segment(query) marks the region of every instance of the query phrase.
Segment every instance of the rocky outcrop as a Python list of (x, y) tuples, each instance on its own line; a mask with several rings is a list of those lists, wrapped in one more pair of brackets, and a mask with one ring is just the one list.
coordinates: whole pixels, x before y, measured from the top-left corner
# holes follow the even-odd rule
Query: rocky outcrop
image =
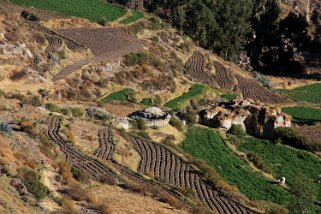
[(267, 106), (260, 103), (255, 103), (250, 100), (233, 100), (228, 103), (224, 102), (220, 102), (209, 108), (205, 109), (200, 112), (200, 119), (202, 124), (215, 128), (221, 128), (227, 131), (234, 125), (240, 125), (247, 133), (256, 137), (270, 138), (273, 137), (273, 130), (277, 127), (291, 127), (291, 116), (282, 113), (280, 109)]
[(169, 123), (171, 116), (172, 115), (170, 115), (159, 108), (155, 107), (151, 107), (140, 111), (137, 111), (133, 113), (128, 116), (130, 119), (134, 120), (143, 119), (147, 127), (161, 127)]

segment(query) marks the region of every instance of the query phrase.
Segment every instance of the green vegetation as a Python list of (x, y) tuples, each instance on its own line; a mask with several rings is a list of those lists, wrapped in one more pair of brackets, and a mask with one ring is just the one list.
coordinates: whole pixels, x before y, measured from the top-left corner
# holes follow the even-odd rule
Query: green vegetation
[(0, 122), (0, 133), (2, 133), (6, 134), (11, 135), (12, 131), (11, 127), (6, 123), (4, 122)]
[(235, 94), (228, 94), (230, 93), (226, 94), (220, 95), (222, 96), (220, 97), (228, 102), (230, 102), (232, 100), (237, 98), (237, 95)]
[(15, 4), (47, 10), (62, 13), (69, 16), (75, 16), (85, 18), (97, 22), (104, 18), (107, 21), (113, 21), (118, 18), (124, 15), (126, 11), (122, 8), (99, 0), (57, 0), (53, 1), (49, 0), (11, 0)]
[(181, 120), (179, 120), (176, 116), (172, 115), (171, 120), (170, 118), (169, 124), (174, 127), (179, 131), (183, 131), (184, 130), (184, 126)]
[(242, 126), (243, 125), (237, 124), (233, 124), (230, 129), (229, 132), (234, 135), (237, 136), (244, 136), (246, 133)]
[(262, 176), (252, 171), (251, 168), (228, 148), (218, 134), (213, 130), (206, 128), (195, 126), (193, 126), (188, 129), (186, 139), (182, 142), (181, 147), (185, 152), (190, 154), (195, 158), (204, 160), (208, 165), (212, 167), (221, 175), (224, 180), (233, 185), (237, 186), (240, 191), (251, 199), (258, 200), (272, 201), (273, 202), (283, 204), (287, 204), (290, 199), (290, 195), (288, 192), (267, 180)]
[(308, 85), (296, 88), (292, 90), (279, 90), (280, 93), (286, 95), (293, 100), (298, 101), (302, 101), (311, 103), (320, 104), (321, 102), (321, 83), (317, 83), (309, 85)]
[(49, 111), (54, 112), (60, 113), (69, 117), (74, 117), (81, 118), (85, 116), (85, 110), (79, 107), (61, 107), (55, 104), (51, 103), (46, 103), (45, 106)]
[(288, 145), (298, 149), (301, 149), (309, 151), (321, 151), (321, 144), (319, 143), (314, 142), (310, 142), (306, 137), (299, 133), (296, 129), (287, 127), (277, 127), (275, 130), (275, 136), (274, 136), (277, 143), (280, 143)]
[(40, 180), (40, 176), (35, 172), (27, 168), (21, 168), (19, 171), (19, 177), (21, 178), (27, 189), (36, 199), (41, 199), (45, 197), (49, 194), (49, 191), (46, 186), (44, 186), (42, 182)]
[(104, 102), (102, 103), (109, 102), (122, 102), (131, 101), (131, 96), (134, 92), (134, 90), (129, 88), (125, 88), (125, 89), (118, 91), (115, 92), (108, 95), (100, 100), (100, 102)]
[(321, 109), (312, 108), (308, 107), (285, 107), (287, 108), (283, 108), (282, 111), (292, 116), (294, 120), (292, 121), (296, 123), (307, 124), (312, 124), (316, 122), (320, 122), (321, 120)]
[(141, 12), (137, 11), (133, 11), (131, 16), (121, 21), (121, 24), (125, 24), (126, 25), (136, 21), (144, 17), (144, 14)]
[(152, 106), (154, 104), (154, 100), (151, 98), (146, 98), (142, 99), (140, 103), (146, 106)]
[(206, 91), (207, 87), (204, 85), (198, 84), (194, 84), (196, 85), (192, 85), (188, 92), (184, 93), (184, 94), (172, 100), (171, 100), (165, 104), (165, 107), (171, 108), (175, 108), (179, 107), (186, 102), (192, 99), (194, 99), (201, 95)]
[(282, 145), (283, 144), (274, 144), (270, 142), (265, 140), (261, 140), (253, 138), (249, 138), (247, 139), (243, 139), (238, 148), (243, 151), (247, 153), (251, 153), (261, 158), (264, 164), (271, 170), (274, 177), (286, 177), (286, 183), (290, 188), (294, 188), (296, 183), (296, 176), (303, 175), (308, 178), (313, 180), (311, 186), (316, 192), (315, 198), (316, 197), (318, 201), (321, 201), (321, 191), (320, 184), (317, 183), (317, 179), (320, 171), (316, 169), (320, 169), (320, 160), (307, 152)]

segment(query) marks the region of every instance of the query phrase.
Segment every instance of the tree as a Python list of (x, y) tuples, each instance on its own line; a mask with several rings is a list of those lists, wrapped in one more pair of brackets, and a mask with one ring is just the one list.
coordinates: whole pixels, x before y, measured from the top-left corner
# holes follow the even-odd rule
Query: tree
[(264, 6), (265, 10), (261, 11), (257, 11), (252, 21), (254, 35), (251, 41), (247, 46), (247, 51), (251, 59), (252, 65), (254, 69), (265, 73), (277, 75), (299, 73), (303, 71), (303, 66), (296, 59), (295, 55), (299, 54), (303, 51), (307, 51), (311, 46), (311, 39), (308, 35), (308, 24), (303, 16), (294, 14), (295, 13), (290, 12), (287, 17), (280, 21), (279, 20), (280, 10), (276, 1), (277, 0), (268, 0)]

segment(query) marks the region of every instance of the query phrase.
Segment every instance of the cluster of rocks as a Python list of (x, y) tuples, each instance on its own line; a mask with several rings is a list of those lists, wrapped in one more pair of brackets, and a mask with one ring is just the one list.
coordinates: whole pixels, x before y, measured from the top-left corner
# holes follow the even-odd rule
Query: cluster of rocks
[(126, 117), (116, 117), (114, 118), (114, 122), (119, 126), (125, 129), (128, 129), (132, 127), (132, 123), (133, 123), (138, 120), (143, 120), (145, 124), (147, 127), (158, 128), (168, 124), (171, 118), (171, 115), (159, 108), (155, 107), (151, 107), (145, 109), (134, 112), (130, 114)]
[(171, 119), (171, 115), (159, 108), (155, 107), (151, 107), (138, 111), (137, 111), (129, 115), (129, 118), (133, 120), (136, 120), (140, 119), (144, 120), (145, 123), (147, 127), (161, 127), (169, 123), (170, 119)]
[(236, 99), (229, 102), (219, 102), (215, 104), (215, 105), (201, 111), (200, 114), (200, 120), (203, 125), (209, 126), (215, 128), (221, 128), (227, 131), (234, 125), (240, 125), (247, 133), (256, 137), (270, 138), (273, 137), (273, 130), (278, 127), (291, 127), (291, 116), (281, 112), (281, 109), (267, 106), (260, 103), (256, 103), (249, 99), (243, 100)]
[[(9, 55), (15, 55), (29, 58), (33, 58), (33, 55), (25, 43), (9, 44), (11, 43), (4, 42), (2, 43), (0, 43), (0, 54)], [(1, 34), (0, 36), (1, 38)]]

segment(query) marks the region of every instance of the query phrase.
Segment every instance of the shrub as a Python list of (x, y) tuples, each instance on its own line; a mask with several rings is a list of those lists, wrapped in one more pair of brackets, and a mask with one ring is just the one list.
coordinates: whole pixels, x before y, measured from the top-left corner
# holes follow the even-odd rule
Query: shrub
[(42, 102), (41, 104), (41, 98), (38, 96), (35, 95), (31, 97), (30, 100), (31, 105), (37, 107), (37, 106), (41, 106)]
[(229, 132), (234, 135), (239, 136), (244, 136), (246, 132), (245, 131), (241, 125), (239, 124), (233, 124), (230, 129)]
[(70, 108), (71, 111), (73, 116), (76, 117), (81, 118), (85, 116), (85, 110), (79, 107), (73, 107), (75, 108)]
[(107, 21), (108, 20), (104, 17), (102, 17), (97, 23), (101, 25), (101, 26), (105, 26)]
[(58, 64), (60, 60), (59, 56), (55, 53), (52, 52), (48, 54), (48, 58), (51, 64), (54, 65)]
[(161, 143), (167, 145), (171, 147), (174, 145), (174, 142), (176, 139), (174, 135), (167, 135), (162, 141)]
[(174, 116), (172, 116), (169, 122), (170, 125), (174, 127), (179, 131), (183, 131), (183, 124), (179, 119)]
[(267, 167), (264, 165), (263, 161), (260, 157), (253, 153), (248, 153), (247, 156), (248, 159), (258, 168), (263, 171), (267, 173), (271, 173), (271, 170)]
[(135, 120), (132, 124), (134, 128), (141, 130), (145, 130), (147, 128), (146, 125), (145, 121), (141, 118), (139, 118)]
[(308, 143), (308, 140), (304, 136), (297, 132), (294, 128), (284, 127), (279, 127), (274, 130), (274, 139), (278, 141), (278, 142), (282, 142), (282, 144), (286, 144), (293, 147), (300, 149), (305, 149), (310, 150), (312, 149)]
[(75, 184), (66, 190), (66, 193), (73, 199), (77, 201), (85, 201), (90, 202), (94, 200), (95, 200), (91, 194), (90, 194), (78, 184)]
[(49, 191), (46, 186), (44, 186), (40, 180), (40, 176), (35, 172), (29, 169), (25, 168), (21, 168), (20, 170), (19, 168), (19, 177), (21, 178), (27, 189), (36, 199), (41, 199), (47, 196), (49, 192)]
[(52, 112), (58, 112), (59, 114), (60, 110), (60, 107), (58, 105), (51, 103), (46, 103), (45, 105), (46, 109), (47, 109)]
[(73, 181), (73, 176), (71, 172), (71, 168), (69, 164), (67, 162), (63, 161), (61, 163), (60, 161), (58, 165), (59, 167), (59, 173), (62, 177), (65, 184), (69, 184), (69, 186), (72, 182), (73, 183), (74, 179)]
[(125, 60), (124, 63), (128, 66), (133, 66), (138, 64), (139, 63), (139, 59), (137, 55), (137, 54), (132, 53), (130, 54), (129, 54), (125, 56)]
[(149, 135), (146, 131), (139, 131), (134, 133), (139, 136), (148, 140), (152, 140), (151, 139)]
[(60, 109), (60, 111), (62, 114), (67, 116), (70, 117), (72, 116), (72, 112), (71, 109), (67, 108), (64, 108)]
[(89, 177), (81, 170), (79, 168), (73, 167), (71, 168), (71, 172), (73, 176), (76, 180), (80, 182), (87, 183), (89, 181)]
[(13, 72), (11, 76), (10, 77), (11, 80), (16, 81), (23, 79), (27, 74), (27, 70), (25, 69), (21, 69), (23, 70)]
[(29, 12), (24, 10), (24, 11), (21, 12), (21, 16), (25, 19), (32, 21), (39, 21), (39, 17), (38, 17), (35, 15), (31, 13), (29, 13)]
[(2, 133), (9, 134), (9, 136), (12, 132), (12, 129), (11, 128), (7, 123), (1, 122), (0, 125), (0, 132), (4, 132)]

